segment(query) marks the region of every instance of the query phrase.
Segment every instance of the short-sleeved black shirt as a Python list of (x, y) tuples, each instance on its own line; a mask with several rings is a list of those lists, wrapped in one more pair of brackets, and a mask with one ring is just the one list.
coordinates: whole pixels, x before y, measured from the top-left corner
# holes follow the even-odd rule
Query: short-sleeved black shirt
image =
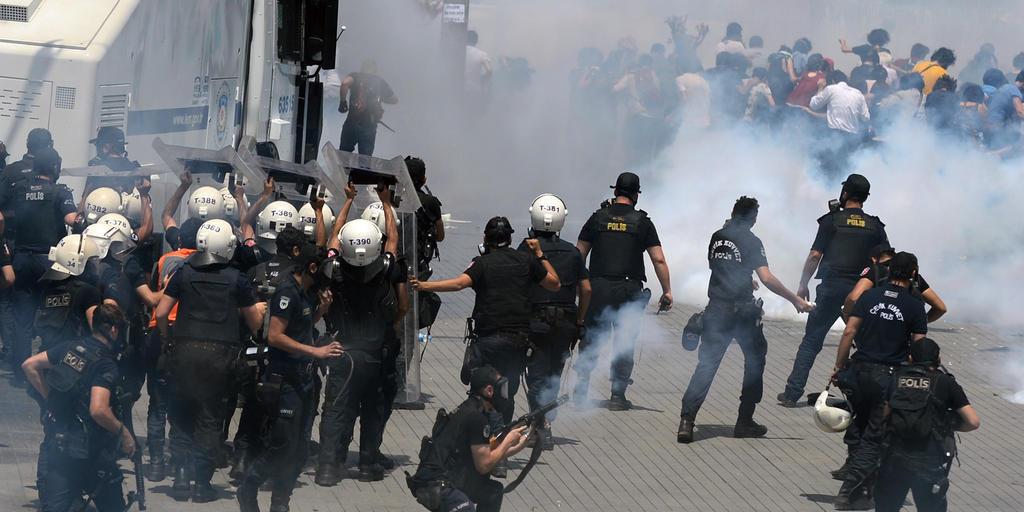
[[(44, 339), (43, 350), (49, 350), (51, 341), (54, 348), (62, 343), (89, 332), (86, 313), (89, 309), (102, 303), (103, 297), (100, 290), (88, 281), (80, 277), (73, 277), (58, 281), (49, 281), (45, 280), (40, 283), (44, 286), (42, 294), (43, 300), (40, 311), (44, 314), (47, 307), (53, 303), (62, 303), (66, 300), (69, 308), (68, 319), (60, 333), (54, 333), (57, 339), (51, 340)], [(84, 285), (77, 285), (71, 280), (77, 280)]]
[(0, 267), (12, 265), (13, 261), (12, 254), (9, 247), (7, 243), (0, 243)]
[[(531, 295), (531, 302), (535, 305), (545, 305), (576, 306), (577, 289), (580, 282), (589, 279), (589, 273), (581, 253), (574, 245), (555, 236), (537, 235), (543, 251), (560, 279), (561, 288), (554, 292), (547, 290), (540, 286), (534, 286)], [(525, 240), (516, 249), (522, 252), (533, 255)]]
[(422, 190), (417, 191), (423, 213), (422, 219), (433, 223), (442, 218), (442, 203), (438, 198)]
[(103, 262), (98, 282), (104, 300), (109, 299), (116, 301), (122, 310), (130, 317), (138, 312), (139, 302), (136, 289), (146, 283), (146, 278), (136, 258), (128, 258), (123, 264), (112, 257), (108, 256)]
[(472, 447), (488, 444), (492, 433), (487, 414), (484, 410), (480, 398), (471, 396), (452, 412), (445, 428), (435, 441), (445, 448), (445, 451), (451, 454), (451, 475), (454, 486), (471, 496), (478, 494), (490, 479), (490, 475), (482, 475), (476, 469), (472, 454)]
[[(937, 373), (933, 389), (933, 397), (939, 404), (943, 404), (950, 415), (956, 415), (958, 410), (969, 405), (970, 402), (965, 392), (953, 376), (945, 373)], [(933, 436), (916, 443), (900, 440), (892, 445), (894, 449), (902, 453), (929, 454), (933, 455), (944, 456), (942, 447), (938, 445), (937, 441)]]
[(862, 323), (855, 336), (857, 350), (853, 356), (855, 360), (894, 365), (907, 360), (912, 334), (927, 334), (927, 319), (923, 301), (913, 296), (908, 289), (891, 284), (887, 284), (867, 291), (856, 302), (851, 316), (860, 318)]
[(486, 335), (501, 331), (514, 331), (527, 332), (531, 314), (530, 295), (533, 287), (546, 277), (547, 271), (536, 257), (507, 247), (494, 249), (483, 255), (476, 258), (464, 272), (472, 279), (472, 287), (476, 293), (473, 316), (477, 334)]
[(377, 75), (359, 72), (355, 72), (348, 75), (354, 80), (349, 90), (349, 111), (345, 123), (376, 124), (383, 112), (381, 101), (395, 95), (386, 81)]
[[(80, 389), (90, 394), (93, 387), (101, 387), (110, 391), (112, 402), (116, 396), (116, 389), (120, 379), (118, 368), (111, 349), (92, 336), (63, 343), (46, 350), (48, 362), (55, 367), (62, 364), (67, 354), (74, 350), (75, 346), (81, 343), (98, 355), (97, 359), (88, 364), (80, 378), (83, 379)], [(111, 440), (109, 433), (92, 419), (88, 409), (90, 401), (89, 396), (71, 397), (51, 392), (49, 406), (56, 414), (58, 420), (75, 421), (74, 416), (62, 414), (73, 411), (79, 418), (89, 423), (90, 441), (94, 447), (97, 441)], [(71, 400), (71, 404), (61, 400)]]
[[(889, 273), (889, 266), (884, 265), (875, 265), (865, 268), (861, 274), (861, 279), (867, 279), (871, 282), (873, 286), (878, 286), (879, 282), (884, 283), (888, 283)], [(918, 273), (911, 282), (911, 290), (915, 295), (919, 295), (931, 288), (926, 280)]]
[(45, 253), (65, 236), (66, 232), (64, 217), (78, 210), (70, 190), (63, 186), (37, 176), (20, 181), (8, 189), (0, 190), (0, 211), (14, 212), (11, 226), (14, 231), (15, 250)]
[(646, 276), (643, 255), (646, 250), (661, 244), (656, 228), (648, 216), (643, 215), (638, 224), (636, 234), (604, 231), (600, 225), (606, 214), (615, 217), (625, 216), (636, 212), (633, 206), (625, 204), (611, 204), (604, 211), (600, 210), (591, 215), (580, 232), (578, 240), (591, 243), (589, 271), (592, 277), (620, 278), (627, 277), (646, 281)]
[(247, 273), (253, 268), (263, 263), (268, 261), (274, 256), (254, 243), (252, 244), (244, 243), (239, 245), (234, 253), (231, 265), (243, 272)]
[(730, 301), (739, 301), (752, 299), (753, 295), (752, 273), (758, 268), (768, 266), (763, 243), (748, 227), (730, 221), (725, 227), (713, 233), (708, 249), (708, 257), (711, 274), (708, 291), (709, 298)]
[[(888, 241), (887, 234), (882, 223), (875, 217), (869, 215), (859, 208), (848, 208), (838, 212), (826, 214), (818, 219), (818, 229), (810, 250), (824, 253), (816, 277), (820, 279), (828, 278), (857, 279), (857, 273), (865, 264), (870, 263), (869, 252), (871, 248)], [(859, 228), (872, 228), (872, 231), (861, 233), (847, 231), (846, 235), (852, 235), (852, 238), (842, 240), (849, 242), (851, 250), (838, 252), (834, 254), (829, 250), (835, 237), (839, 234), (837, 229), (835, 215), (848, 215), (854, 218), (846, 222), (863, 222)]]
[[(313, 345), (313, 317), (317, 302), (315, 296), (301, 289), (293, 278), (289, 276), (280, 280), (274, 295), (268, 304), (272, 317), (282, 318), (288, 322), (284, 332), (285, 335), (302, 344)], [(270, 361), (278, 363), (305, 360), (309, 359), (270, 346), (269, 353)]]

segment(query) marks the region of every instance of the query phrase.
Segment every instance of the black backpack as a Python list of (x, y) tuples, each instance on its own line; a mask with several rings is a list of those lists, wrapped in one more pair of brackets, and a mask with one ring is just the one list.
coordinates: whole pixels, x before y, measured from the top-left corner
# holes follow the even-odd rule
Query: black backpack
[(934, 393), (938, 379), (944, 374), (919, 365), (910, 365), (899, 369), (894, 376), (894, 386), (889, 403), (891, 411), (889, 417), (888, 432), (896, 441), (914, 445), (924, 445), (931, 439), (941, 442), (951, 434), (949, 427), (949, 413), (945, 405), (939, 402)]

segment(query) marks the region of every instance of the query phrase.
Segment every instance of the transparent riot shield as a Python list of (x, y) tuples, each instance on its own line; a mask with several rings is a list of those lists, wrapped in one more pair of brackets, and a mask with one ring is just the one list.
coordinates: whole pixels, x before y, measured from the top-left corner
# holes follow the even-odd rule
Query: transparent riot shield
[[(378, 200), (374, 188), (383, 182), (392, 188), (399, 225), (398, 257), (404, 259), (411, 272), (415, 271), (417, 259), (417, 242), (416, 212), (422, 206), (402, 157), (389, 160), (337, 150), (329, 141), (323, 148), (320, 155), (325, 163), (326, 179), (333, 189), (343, 190), (349, 181), (358, 187), (359, 192), (354, 203), (352, 217), (356, 218), (370, 205)], [(418, 315), (418, 294), (409, 286), (408, 291), (410, 310), (403, 320), (399, 334), (401, 341), (401, 356), (398, 363), (400, 375), (404, 377), (404, 387), (400, 389), (396, 401), (405, 403), (419, 401), (421, 394)]]
[(213, 186), (218, 189), (233, 182), (244, 185), (247, 194), (257, 194), (261, 192), (266, 176), (260, 169), (251, 167), (244, 162), (234, 148), (229, 146), (216, 150), (167, 145), (158, 137), (153, 140), (152, 148), (176, 176), (180, 177), (187, 171), (191, 173), (196, 184)]
[(239, 157), (249, 168), (259, 171), (264, 175), (275, 179), (275, 191), (289, 201), (308, 202), (314, 193), (324, 197), (324, 190), (335, 198), (344, 197), (344, 186), (339, 187), (330, 179), (316, 160), (301, 164), (257, 155), (255, 150), (256, 142), (252, 136), (246, 136), (241, 139), (237, 153)]

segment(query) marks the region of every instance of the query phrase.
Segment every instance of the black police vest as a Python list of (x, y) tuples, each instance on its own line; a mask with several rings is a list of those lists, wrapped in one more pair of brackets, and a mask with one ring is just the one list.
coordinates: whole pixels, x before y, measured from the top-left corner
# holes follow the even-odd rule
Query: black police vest
[(648, 214), (642, 210), (632, 210), (622, 215), (612, 214), (612, 205), (595, 212), (595, 226), (598, 233), (592, 243), (593, 248), (590, 254), (590, 266), (591, 276), (613, 279), (631, 279), (646, 280), (642, 260), (640, 265), (635, 265), (635, 258), (644, 251), (639, 227)]
[(82, 379), (86, 374), (104, 355), (83, 341), (79, 341), (71, 344), (69, 350), (62, 355), (60, 361), (51, 362), (54, 367), (46, 373), (46, 381), (51, 390), (48, 399), (48, 405), (58, 423), (67, 424), (80, 420), (84, 421), (89, 418), (89, 409), (91, 390), (87, 388), (87, 383)]
[(341, 279), (335, 281), (331, 291), (334, 297), (331, 309), (332, 326), (337, 329), (337, 337), (346, 349), (352, 350), (379, 351), (393, 336), (393, 323), (396, 317), (397, 299), (392, 285), (387, 278), (391, 267), (386, 266), (367, 281), (364, 277), (356, 275), (343, 263), (341, 267)]
[(33, 326), (34, 334), (41, 341), (40, 350), (45, 350), (60, 343), (87, 335), (87, 326), (85, 317), (77, 318), (72, 315), (73, 298), (81, 289), (90, 285), (72, 277), (53, 284), (53, 286), (44, 291), (43, 300), (37, 312)]
[[(43, 178), (34, 177), (19, 181), (14, 186), (14, 208), (15, 215), (14, 224), (16, 248), (23, 248), (38, 252), (44, 251), (53, 246), (66, 234), (64, 221), (58, 214), (57, 206), (58, 196), (61, 186)], [(31, 242), (40, 247), (26, 247), (26, 242)], [(41, 247), (43, 243), (47, 244), (47, 248)]]
[(231, 344), (240, 344), (240, 331), (238, 309), (239, 305), (235, 295), (239, 274), (239, 270), (229, 267), (221, 267), (214, 269), (207, 267), (195, 268), (191, 262), (185, 262), (189, 269), (187, 282), (178, 298), (178, 312), (174, 330), (175, 337), (185, 340), (193, 340)]
[(828, 246), (824, 249), (824, 255), (818, 274), (819, 278), (837, 277), (842, 278), (856, 278), (865, 267), (871, 264), (870, 250), (884, 241), (883, 234), (884, 225), (877, 217), (865, 214), (862, 210), (845, 210), (829, 214), (835, 231)]
[(548, 291), (538, 285), (532, 289), (530, 299), (533, 305), (554, 305), (575, 307), (578, 278), (580, 274), (580, 260), (577, 249), (571, 244), (555, 236), (538, 236), (538, 240), (542, 250), (559, 277), (561, 282), (561, 288), (555, 292)]
[(893, 378), (894, 388), (889, 401), (890, 411), (888, 429), (894, 447), (906, 451), (921, 451), (940, 446), (953, 434), (951, 413), (934, 395), (937, 382), (944, 374), (936, 370), (932, 370), (921, 365), (908, 365), (897, 370)]
[(253, 270), (258, 297), (262, 301), (267, 301), (272, 298), (273, 292), (280, 283), (280, 278), (291, 265), (288, 260), (279, 258), (276, 255), (273, 259), (259, 264)]

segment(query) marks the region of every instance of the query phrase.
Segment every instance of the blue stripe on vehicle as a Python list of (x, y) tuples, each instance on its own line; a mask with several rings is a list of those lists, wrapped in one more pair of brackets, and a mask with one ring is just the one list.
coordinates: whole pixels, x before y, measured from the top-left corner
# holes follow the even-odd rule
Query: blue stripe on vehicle
[(207, 129), (209, 106), (194, 106), (181, 108), (129, 111), (126, 131), (127, 135), (148, 135), (203, 130)]

